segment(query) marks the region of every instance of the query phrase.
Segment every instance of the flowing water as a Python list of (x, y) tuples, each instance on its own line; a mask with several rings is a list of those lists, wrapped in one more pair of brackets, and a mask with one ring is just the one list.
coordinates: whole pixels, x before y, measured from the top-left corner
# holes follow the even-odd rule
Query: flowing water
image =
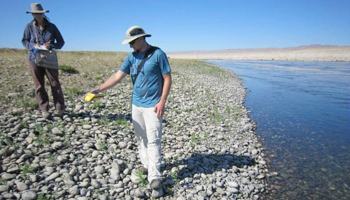
[(269, 160), (270, 169), (279, 175), (269, 177), (268, 182), (270, 186), (269, 191), (266, 195), (266, 199), (350, 199), (350, 62), (301, 62), (279, 61), (245, 61), (211, 60), (210, 63), (229, 69), (239, 76), (247, 89), (246, 106), (251, 112), (251, 116), (257, 125), (257, 133), (262, 140)]

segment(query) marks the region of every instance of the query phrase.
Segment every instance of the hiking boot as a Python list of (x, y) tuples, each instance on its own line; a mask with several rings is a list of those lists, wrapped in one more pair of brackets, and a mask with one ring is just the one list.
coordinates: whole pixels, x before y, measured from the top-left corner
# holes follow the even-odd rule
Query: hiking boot
[(64, 114), (65, 110), (65, 106), (64, 106), (60, 104), (56, 104), (55, 108), (56, 112), (55, 111), (56, 116), (61, 117), (62, 118)]
[(65, 111), (63, 110), (57, 110), (57, 113), (56, 111), (57, 116), (62, 118), (64, 114)]
[(50, 113), (47, 111), (42, 111), (42, 117), (45, 119), (49, 119), (50, 117)]
[(161, 188), (162, 184), (162, 179), (155, 179), (151, 181), (150, 184), (151, 189), (152, 189), (156, 190)]

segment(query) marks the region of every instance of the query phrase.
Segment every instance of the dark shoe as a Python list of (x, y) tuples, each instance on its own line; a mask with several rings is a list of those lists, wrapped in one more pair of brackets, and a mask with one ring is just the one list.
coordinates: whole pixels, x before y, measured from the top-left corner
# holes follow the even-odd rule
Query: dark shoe
[(151, 181), (150, 184), (151, 189), (152, 189), (156, 190), (161, 188), (162, 186), (162, 179), (155, 179)]
[(42, 111), (42, 117), (45, 119), (49, 119), (51, 117), (49, 112), (47, 111)]
[(62, 118), (65, 112), (64, 110), (57, 110), (56, 113), (57, 116)]
[(56, 113), (55, 114), (59, 117), (63, 117), (65, 110), (65, 106), (64, 106), (60, 104), (56, 104), (55, 109), (56, 109)]

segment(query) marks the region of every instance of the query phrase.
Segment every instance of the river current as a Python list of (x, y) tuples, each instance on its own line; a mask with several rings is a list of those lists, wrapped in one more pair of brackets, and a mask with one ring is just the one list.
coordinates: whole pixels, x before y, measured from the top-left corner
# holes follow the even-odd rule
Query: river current
[(242, 61), (220, 60), (210, 60), (209, 63), (231, 70), (240, 77), (247, 90), (245, 105), (250, 112), (251, 117), (257, 124), (257, 133), (264, 145), (269, 161), (270, 169), (279, 174), (268, 178), (269, 191), (266, 195), (266, 199), (350, 199), (350, 62), (302, 62), (280, 61)]

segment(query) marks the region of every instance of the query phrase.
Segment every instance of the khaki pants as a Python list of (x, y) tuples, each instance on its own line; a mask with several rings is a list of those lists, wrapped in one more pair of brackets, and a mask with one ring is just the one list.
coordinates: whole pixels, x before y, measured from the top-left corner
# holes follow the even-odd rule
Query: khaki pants
[(35, 96), (38, 103), (41, 111), (48, 111), (49, 109), (49, 98), (47, 93), (45, 89), (45, 74), (48, 79), (50, 84), (53, 98), (53, 100), (56, 110), (65, 110), (64, 96), (61, 87), (59, 80), (59, 73), (57, 69), (49, 69), (41, 67), (39, 67), (33, 63), (34, 62), (29, 61), (29, 69), (33, 78), (35, 89)]
[(161, 155), (161, 147), (162, 125), (162, 119), (157, 117), (156, 113), (154, 111), (154, 107), (150, 108), (144, 108), (132, 105), (132, 119), (138, 143), (139, 156), (144, 167), (148, 169), (148, 181), (151, 182), (152, 180), (161, 178), (161, 174), (160, 169), (162, 156)]

